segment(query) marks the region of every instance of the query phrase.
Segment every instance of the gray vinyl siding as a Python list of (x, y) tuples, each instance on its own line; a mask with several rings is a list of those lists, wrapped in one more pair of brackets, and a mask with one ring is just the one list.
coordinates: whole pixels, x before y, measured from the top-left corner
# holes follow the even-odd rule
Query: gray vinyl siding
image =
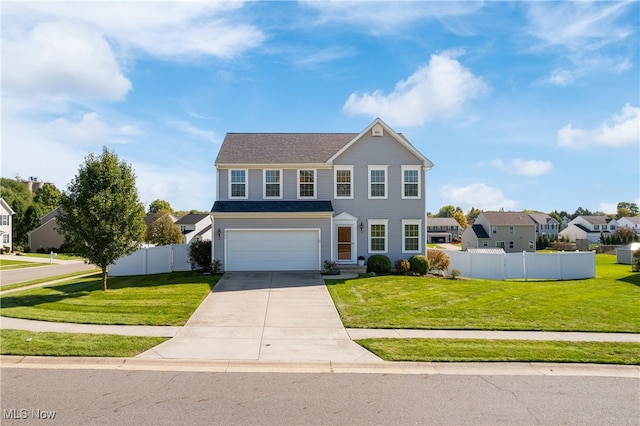
[[(293, 219), (289, 218), (214, 218), (213, 225), (212, 255), (216, 258), (221, 260), (223, 268), (225, 263), (224, 255), (224, 229), (320, 229), (321, 247), (321, 262), (331, 259), (331, 220), (328, 218)], [(219, 227), (223, 234), (222, 238), (218, 239), (216, 234)]]
[[(368, 219), (388, 219), (388, 243), (386, 255), (394, 262), (399, 259), (407, 259), (416, 253), (402, 253), (403, 235), (402, 219), (420, 220), (421, 236), (419, 245), (421, 254), (425, 253), (425, 238), (426, 234), (425, 223), (426, 207), (425, 192), (425, 172), (420, 169), (420, 199), (402, 199), (402, 177), (401, 166), (411, 165), (422, 166), (422, 161), (389, 136), (377, 137), (366, 135), (335, 159), (334, 165), (353, 165), (354, 199), (332, 199), (335, 215), (346, 212), (357, 218), (357, 254), (367, 258), (374, 253), (369, 253)], [(387, 199), (369, 199), (368, 165), (387, 165)], [(331, 185), (331, 197), (333, 197), (333, 170), (330, 177)], [(359, 228), (361, 222), (364, 226), (362, 233)]]

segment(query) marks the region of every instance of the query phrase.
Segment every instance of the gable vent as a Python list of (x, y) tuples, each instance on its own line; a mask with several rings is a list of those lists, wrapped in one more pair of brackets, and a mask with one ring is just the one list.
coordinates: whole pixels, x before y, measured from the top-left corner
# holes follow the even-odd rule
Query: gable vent
[(372, 128), (372, 136), (375, 137), (379, 137), (383, 136), (384, 133), (382, 125), (378, 124), (375, 124)]

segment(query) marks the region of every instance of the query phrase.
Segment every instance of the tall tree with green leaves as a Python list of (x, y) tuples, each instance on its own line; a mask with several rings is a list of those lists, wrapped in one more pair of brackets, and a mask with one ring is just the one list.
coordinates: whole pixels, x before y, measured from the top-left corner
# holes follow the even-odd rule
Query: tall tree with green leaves
[(61, 191), (53, 184), (49, 183), (45, 183), (41, 188), (36, 191), (33, 199), (34, 203), (38, 204), (41, 208), (41, 210), (47, 213), (55, 209), (59, 205), (61, 197)]
[(158, 212), (161, 211), (166, 211), (171, 214), (174, 212), (169, 202), (165, 200), (157, 199), (150, 203), (148, 211), (149, 214), (153, 214)]
[(92, 153), (87, 156), (84, 163), (61, 197), (61, 212), (57, 219), (59, 228), (76, 253), (102, 270), (102, 289), (106, 292), (108, 267), (121, 257), (131, 253), (138, 249), (143, 241), (145, 232), (144, 205), (140, 202), (135, 183), (135, 176), (130, 165), (124, 161), (120, 161), (117, 155), (104, 147), (101, 155), (97, 156)]
[(146, 229), (145, 240), (158, 246), (183, 243), (183, 236), (179, 228), (173, 221), (168, 211), (164, 210), (160, 210), (155, 213)]

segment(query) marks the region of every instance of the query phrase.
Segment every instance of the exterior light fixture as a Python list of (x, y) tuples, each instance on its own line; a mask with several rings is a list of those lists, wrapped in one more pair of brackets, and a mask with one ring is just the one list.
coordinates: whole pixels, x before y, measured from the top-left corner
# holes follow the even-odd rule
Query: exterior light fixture
[(364, 226), (362, 222), (361, 222), (359, 226), (361, 233), (363, 232), (364, 228)]
[(217, 236), (220, 241), (221, 237), (222, 233), (220, 228), (218, 228), (217, 231)]

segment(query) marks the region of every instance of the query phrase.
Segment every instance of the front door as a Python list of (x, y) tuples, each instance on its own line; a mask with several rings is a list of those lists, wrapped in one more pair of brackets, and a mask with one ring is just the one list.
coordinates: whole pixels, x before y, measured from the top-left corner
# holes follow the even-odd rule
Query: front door
[(338, 261), (352, 261), (352, 228), (349, 226), (338, 226), (338, 239), (338, 255), (337, 257)]

